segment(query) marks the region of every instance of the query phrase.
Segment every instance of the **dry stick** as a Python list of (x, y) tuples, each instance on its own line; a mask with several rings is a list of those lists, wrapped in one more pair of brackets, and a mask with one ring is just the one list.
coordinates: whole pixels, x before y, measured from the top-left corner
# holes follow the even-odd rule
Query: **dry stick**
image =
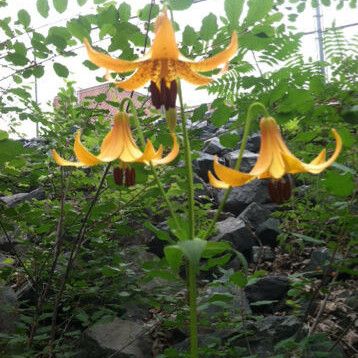
[(98, 187), (95, 195), (91, 202), (91, 203), (83, 220), (83, 222), (71, 251), (70, 254), (65, 273), (61, 281), (59, 291), (56, 297), (54, 307), (52, 319), (51, 330), (51, 336), (49, 346), (50, 356), (52, 356), (52, 347), (56, 334), (56, 327), (59, 305), (63, 295), (66, 283), (70, 273), (76, 255), (83, 241), (88, 221), (89, 220), (93, 209), (98, 200), (100, 193), (105, 181), (108, 172), (110, 168), (111, 164), (109, 163), (106, 167), (103, 174)]
[(355, 320), (353, 319), (351, 319), (349, 323), (346, 327), (341, 333), (333, 344), (329, 349), (328, 352), (330, 352), (338, 345), (341, 340), (346, 334), (353, 325), (353, 324)]
[(61, 166), (61, 187), (60, 210), (60, 216), (57, 224), (56, 233), (56, 241), (54, 246), (55, 254), (51, 267), (48, 280), (45, 284), (43, 289), (38, 299), (35, 315), (34, 315), (28, 341), (28, 346), (31, 347), (35, 335), (37, 330), (38, 324), (38, 318), (42, 310), (43, 304), (46, 298), (49, 289), (51, 285), (54, 273), (57, 265), (58, 259), (60, 255), (63, 242), (63, 231), (64, 213), (64, 209), (65, 199), (68, 188), (68, 183), (65, 189), (64, 176), (64, 170)]
[(320, 282), (317, 286), (315, 290), (313, 291), (312, 296), (306, 309), (300, 326), (296, 334), (296, 340), (299, 340), (301, 337), (304, 325), (304, 324), (312, 310), (314, 302), (318, 295), (325, 282), (325, 280), (328, 274), (331, 269), (337, 253), (338, 248), (338, 244), (334, 250), (331, 257), (329, 262), (325, 270), (324, 270), (322, 278)]
[[(312, 335), (315, 331), (319, 323), (324, 310), (326, 306), (327, 302), (332, 290), (333, 286), (337, 279), (338, 275), (338, 273), (336, 273), (330, 285), (329, 290), (326, 294), (324, 299), (321, 305), (318, 313), (315, 319), (315, 321), (312, 327), (309, 332), (308, 336)], [(344, 260), (348, 255), (349, 250), (348, 249), (342, 259)]]
[(6, 241), (8, 242), (10, 246), (10, 250), (12, 253), (16, 258), (26, 274), (36, 293), (38, 293), (37, 291), (39, 288), (37, 283), (27, 269), (25, 265), (20, 256), (15, 248), (15, 246), (14, 242), (11, 238), (1, 221), (0, 220), (0, 225), (5, 236)]

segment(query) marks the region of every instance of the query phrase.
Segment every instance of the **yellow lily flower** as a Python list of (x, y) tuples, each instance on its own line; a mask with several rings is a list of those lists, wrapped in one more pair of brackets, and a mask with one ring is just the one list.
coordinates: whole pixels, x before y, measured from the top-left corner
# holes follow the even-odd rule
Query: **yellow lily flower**
[(95, 65), (106, 68), (107, 70), (119, 73), (125, 73), (130, 71), (137, 70), (134, 74), (126, 80), (116, 83), (117, 86), (127, 91), (131, 91), (143, 86), (150, 80), (150, 89), (153, 105), (159, 109), (163, 104), (167, 109), (175, 108), (175, 104), (177, 89), (176, 78), (179, 77), (197, 86), (210, 84), (212, 78), (201, 75), (197, 72), (203, 72), (210, 71), (216, 68), (220, 65), (225, 64), (234, 56), (237, 51), (238, 46), (237, 33), (233, 33), (229, 46), (221, 52), (209, 58), (198, 62), (194, 62), (187, 59), (180, 53), (176, 43), (174, 30), (165, 10), (158, 17), (155, 24), (155, 35), (151, 49), (143, 58), (133, 61), (129, 61), (113, 58), (100, 52), (94, 50), (90, 45), (87, 39), (84, 39), (89, 58)]
[(153, 147), (152, 141), (148, 140), (143, 152), (139, 149), (134, 140), (130, 127), (128, 115), (122, 111), (114, 116), (114, 125), (102, 142), (99, 155), (94, 155), (87, 150), (81, 142), (80, 136), (81, 132), (76, 133), (74, 147), (74, 152), (78, 161), (74, 162), (63, 159), (55, 150), (51, 150), (54, 159), (59, 166), (89, 167), (103, 163), (110, 162), (118, 159), (123, 164), (136, 162), (155, 165), (166, 164), (174, 160), (177, 156), (179, 152), (179, 147), (175, 133), (171, 133), (173, 140), (173, 147), (171, 151), (167, 156), (163, 157), (163, 149), (161, 145), (157, 151)]
[(301, 161), (290, 152), (282, 137), (280, 129), (273, 117), (266, 117), (261, 119), (260, 123), (261, 135), (261, 143), (258, 160), (250, 172), (246, 174), (226, 167), (218, 163), (217, 158), (214, 162), (214, 171), (220, 180), (216, 179), (209, 171), (209, 177), (211, 185), (218, 188), (226, 188), (230, 186), (239, 186), (245, 184), (245, 178), (250, 177), (251, 179), (256, 178), (260, 179), (269, 178), (278, 180), (286, 174), (305, 173), (318, 174), (331, 165), (337, 158), (342, 148), (342, 142), (341, 138), (335, 129), (331, 129), (336, 141), (336, 147), (334, 152), (330, 158), (326, 161), (326, 149), (322, 150), (319, 155), (308, 164)]

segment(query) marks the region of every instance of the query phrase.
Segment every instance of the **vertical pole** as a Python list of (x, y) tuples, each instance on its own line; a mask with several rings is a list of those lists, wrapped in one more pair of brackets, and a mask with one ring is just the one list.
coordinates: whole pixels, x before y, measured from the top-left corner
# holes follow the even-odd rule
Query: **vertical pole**
[[(316, 20), (316, 25), (317, 37), (319, 52), (319, 60), (324, 63), (325, 58), (323, 44), (323, 31), (321, 19), (322, 18), (320, 0), (317, 0), (316, 15), (315, 14)], [(321, 72), (324, 77), (326, 76), (324, 64), (321, 67)]]

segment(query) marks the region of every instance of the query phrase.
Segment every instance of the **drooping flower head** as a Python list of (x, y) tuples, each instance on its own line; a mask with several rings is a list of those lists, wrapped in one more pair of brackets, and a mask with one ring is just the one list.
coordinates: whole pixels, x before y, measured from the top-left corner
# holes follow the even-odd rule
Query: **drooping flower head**
[(152, 141), (148, 140), (143, 152), (139, 148), (136, 144), (132, 134), (128, 115), (123, 112), (115, 114), (113, 128), (108, 132), (101, 145), (99, 155), (94, 155), (85, 148), (80, 139), (81, 134), (79, 130), (75, 137), (74, 152), (78, 162), (69, 161), (64, 159), (54, 150), (52, 152), (53, 157), (57, 164), (61, 166), (89, 167), (108, 162), (119, 160), (122, 164), (135, 163), (133, 162), (156, 165), (167, 164), (175, 159), (179, 152), (179, 147), (175, 133), (171, 133), (173, 141), (173, 147), (169, 154), (163, 157), (163, 149), (161, 145), (157, 151), (153, 147)]
[(209, 171), (209, 179), (212, 186), (219, 188), (226, 188), (232, 186), (240, 186), (247, 182), (246, 178), (252, 179), (256, 178), (260, 179), (271, 178), (277, 180), (281, 179), (285, 174), (307, 173), (316, 174), (320, 173), (335, 162), (342, 148), (342, 142), (341, 138), (335, 129), (331, 129), (336, 141), (336, 147), (330, 158), (326, 161), (326, 149), (322, 150), (319, 155), (308, 164), (301, 161), (295, 156), (290, 151), (283, 140), (280, 129), (273, 117), (265, 117), (260, 120), (261, 138), (261, 142), (259, 154), (257, 162), (249, 173), (242, 173), (236, 170), (228, 168), (218, 163), (217, 158), (214, 163), (214, 170), (219, 180), (215, 178), (213, 174)]
[(191, 61), (182, 56), (177, 46), (175, 38), (175, 32), (165, 10), (158, 16), (155, 25), (155, 36), (150, 50), (143, 58), (133, 61), (128, 61), (119, 59), (115, 59), (105, 54), (94, 50), (86, 38), (84, 41), (90, 60), (96, 65), (117, 73), (124, 73), (135, 70), (135, 73), (126, 80), (116, 83), (117, 86), (125, 90), (130, 91), (135, 90), (143, 86), (150, 81), (150, 89), (153, 105), (158, 109), (163, 105), (166, 109), (175, 108), (175, 104), (177, 92), (176, 78), (181, 78), (197, 86), (210, 84), (212, 78), (201, 75), (197, 72), (204, 72), (213, 70), (220, 65), (225, 65), (235, 54), (237, 50), (237, 33), (233, 33), (229, 46), (221, 52), (209, 58), (197, 62)]

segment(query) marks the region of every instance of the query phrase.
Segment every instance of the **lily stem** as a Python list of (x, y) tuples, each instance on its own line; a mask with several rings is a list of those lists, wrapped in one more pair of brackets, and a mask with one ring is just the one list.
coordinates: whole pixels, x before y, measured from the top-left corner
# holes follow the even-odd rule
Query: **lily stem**
[(196, 273), (196, 269), (195, 264), (189, 263), (188, 278), (189, 298), (190, 320), (190, 354), (191, 358), (198, 358), (198, 342), (197, 325), (198, 327), (197, 320), (197, 290), (196, 279), (197, 281)]
[[(251, 123), (255, 113), (253, 109), (260, 108), (264, 115), (268, 117), (269, 115), (264, 105), (258, 102), (253, 102), (249, 107), (247, 113), (242, 141), (241, 143), (238, 157), (234, 167), (235, 170), (239, 170), (242, 160), (245, 148), (247, 143), (250, 130)], [(232, 190), (232, 187), (229, 187), (225, 192), (222, 201), (221, 201), (212, 221), (211, 222), (208, 229), (204, 235), (204, 239), (208, 239), (212, 233), (219, 218), (223, 210), (227, 200)]]
[[(172, 218), (175, 224), (176, 230), (180, 231), (181, 230), (177, 216), (171, 203), (167, 195), (161, 182), (156, 169), (150, 161), (150, 167), (156, 183), (161, 193)], [(124, 98), (120, 104), (120, 110), (123, 111), (125, 103), (127, 102), (127, 109), (130, 109), (134, 122), (135, 126), (137, 130), (140, 143), (144, 150), (144, 148), (146, 143), (143, 131), (140, 124), (134, 104), (131, 98)]]

